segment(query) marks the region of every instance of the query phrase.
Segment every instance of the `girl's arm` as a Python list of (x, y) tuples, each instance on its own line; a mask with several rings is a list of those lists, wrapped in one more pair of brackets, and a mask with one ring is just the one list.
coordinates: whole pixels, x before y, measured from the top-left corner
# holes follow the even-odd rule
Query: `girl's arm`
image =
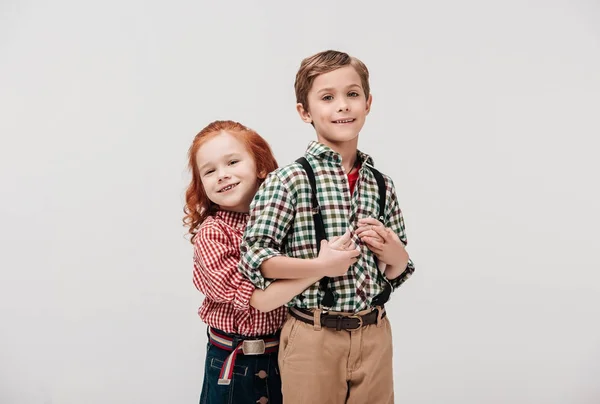
[(307, 278), (291, 280), (278, 280), (264, 290), (259, 289), (239, 272), (237, 268), (240, 256), (239, 247), (231, 243), (231, 241), (215, 223), (207, 222), (200, 228), (194, 240), (194, 283), (197, 289), (209, 299), (217, 303), (231, 303), (237, 311), (247, 311), (251, 305), (261, 312), (271, 311), (287, 303), (295, 296), (301, 293), (310, 286), (318, 281), (320, 277)]
[(302, 293), (309, 287), (319, 281), (321, 277), (311, 277), (313, 278), (293, 279), (283, 279), (277, 280), (270, 284), (265, 290), (257, 289), (254, 292), (250, 300), (250, 305), (262, 312), (268, 312), (278, 308), (286, 304), (297, 295)]
[(213, 302), (218, 303), (232, 303), (237, 310), (248, 310), (249, 301), (254, 291), (254, 285), (250, 284), (237, 269), (240, 255), (239, 248), (223, 231), (217, 223), (207, 221), (202, 225), (194, 239), (194, 265), (193, 280), (197, 289)]

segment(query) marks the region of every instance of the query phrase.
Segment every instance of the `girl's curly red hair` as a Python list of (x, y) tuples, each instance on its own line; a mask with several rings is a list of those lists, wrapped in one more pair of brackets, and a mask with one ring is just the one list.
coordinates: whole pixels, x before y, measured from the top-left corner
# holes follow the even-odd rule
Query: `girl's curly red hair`
[(188, 153), (188, 165), (192, 178), (186, 192), (186, 203), (184, 209), (185, 214), (183, 220), (184, 226), (188, 227), (192, 243), (200, 225), (207, 217), (215, 212), (216, 207), (207, 197), (201, 181), (196, 160), (197, 151), (206, 141), (223, 132), (227, 132), (240, 140), (245, 146), (254, 159), (257, 170), (257, 179), (261, 184), (268, 174), (278, 167), (277, 162), (268, 143), (258, 133), (235, 121), (225, 120), (227, 121), (214, 121), (201, 130), (195, 137)]

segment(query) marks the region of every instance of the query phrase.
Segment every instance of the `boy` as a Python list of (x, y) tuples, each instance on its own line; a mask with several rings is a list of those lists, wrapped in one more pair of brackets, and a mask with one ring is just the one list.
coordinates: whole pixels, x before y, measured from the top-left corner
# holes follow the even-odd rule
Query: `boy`
[[(303, 60), (296, 76), (295, 87), (298, 113), (303, 121), (312, 124), (318, 140), (311, 142), (304, 156), (309, 167), (297, 162), (281, 168), (270, 174), (259, 190), (251, 206), (251, 214), (241, 247), (242, 257), (239, 268), (257, 287), (265, 288), (272, 279), (287, 279), (328, 275), (312, 264), (322, 241), (349, 233), (360, 249), (360, 255), (343, 276), (327, 278), (309, 288), (289, 302), (289, 316), (281, 332), (279, 359), (284, 400), (290, 404), (313, 403), (393, 403), (392, 344), (391, 328), (383, 306), (391, 290), (401, 285), (415, 270), (404, 248), (406, 241), (404, 223), (392, 180), (374, 171), (371, 158), (357, 149), (358, 137), (371, 107), (368, 69), (361, 61), (344, 53), (330, 50), (319, 53)], [(315, 179), (314, 193), (308, 170), (312, 169)], [(293, 261), (292, 257), (306, 259)]]

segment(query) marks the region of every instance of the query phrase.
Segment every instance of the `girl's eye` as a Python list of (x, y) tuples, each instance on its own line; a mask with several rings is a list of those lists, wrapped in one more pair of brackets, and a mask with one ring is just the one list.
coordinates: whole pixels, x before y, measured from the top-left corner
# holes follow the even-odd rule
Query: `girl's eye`
[(212, 169), (208, 170), (204, 173), (205, 176), (210, 174), (214, 172), (214, 170)]
[(327, 96), (322, 97), (322, 100), (327, 101), (333, 100), (333, 96), (329, 95), (325, 95)]
[(359, 95), (358, 93), (353, 91), (354, 92), (350, 92), (348, 95), (351, 97), (358, 97)]
[(233, 165), (239, 162), (239, 160), (232, 160), (230, 163), (230, 165)]

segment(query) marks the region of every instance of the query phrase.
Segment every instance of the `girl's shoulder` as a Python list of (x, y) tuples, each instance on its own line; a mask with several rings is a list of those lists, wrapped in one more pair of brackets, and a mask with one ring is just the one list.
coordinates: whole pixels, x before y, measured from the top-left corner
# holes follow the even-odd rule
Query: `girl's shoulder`
[(207, 217), (200, 225), (197, 232), (194, 237), (194, 244), (206, 239), (220, 236), (221, 234), (225, 235), (225, 231), (222, 225), (213, 215)]
[(207, 243), (216, 242), (220, 244), (229, 244), (236, 245), (236, 229), (232, 228), (232, 226), (220, 218), (218, 214), (208, 216), (198, 228), (198, 230), (194, 237), (193, 241), (196, 246)]

